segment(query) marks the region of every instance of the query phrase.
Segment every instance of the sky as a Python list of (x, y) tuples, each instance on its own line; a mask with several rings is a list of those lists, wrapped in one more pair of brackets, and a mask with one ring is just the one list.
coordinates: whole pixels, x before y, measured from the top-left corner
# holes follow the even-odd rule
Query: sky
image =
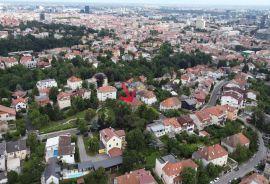
[(270, 5), (270, 0), (0, 0), (0, 2), (3, 1), (3, 2), (22, 1), (22, 2), (29, 1), (38, 3), (43, 2), (60, 2), (85, 3), (131, 3), (142, 4), (140, 3), (147, 4), (169, 4), (188, 5), (219, 5), (217, 6), (224, 5), (242, 5), (247, 6), (254, 5), (261, 6), (266, 5)]

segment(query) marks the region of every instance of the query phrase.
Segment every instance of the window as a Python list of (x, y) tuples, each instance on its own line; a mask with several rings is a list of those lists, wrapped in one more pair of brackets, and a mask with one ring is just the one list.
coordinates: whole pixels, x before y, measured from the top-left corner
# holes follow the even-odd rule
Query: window
[(111, 147), (111, 144), (108, 146)]
[(115, 139), (112, 140), (115, 141)]
[(118, 146), (118, 143), (115, 144)]

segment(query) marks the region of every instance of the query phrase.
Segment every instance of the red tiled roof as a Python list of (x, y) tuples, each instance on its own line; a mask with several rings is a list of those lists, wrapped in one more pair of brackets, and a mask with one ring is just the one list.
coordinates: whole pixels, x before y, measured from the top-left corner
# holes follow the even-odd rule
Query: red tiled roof
[(228, 153), (220, 144), (215, 144), (215, 145), (202, 148), (197, 152), (201, 157), (209, 161), (222, 157), (229, 154)]
[(232, 147), (237, 147), (237, 145), (245, 145), (250, 143), (250, 140), (242, 133), (238, 133), (223, 139), (222, 142), (223, 142)]
[(63, 98), (72, 96), (71, 95), (71, 94), (67, 92), (62, 92), (57, 95), (57, 100), (61, 100)]
[[(100, 133), (101, 135), (105, 141), (109, 141), (113, 136), (119, 137), (116, 133), (116, 131), (112, 128), (107, 128), (100, 131)], [(119, 130), (117, 132), (118, 134), (123, 135), (123, 132)]]
[(174, 163), (172, 163), (168, 162), (162, 169), (165, 173), (166, 175), (171, 176), (178, 175), (182, 172), (184, 168), (189, 167), (194, 168), (192, 169), (196, 169), (198, 166), (195, 162), (190, 159), (186, 160), (184, 160)]
[(255, 173), (251, 175), (246, 177), (243, 179), (242, 180), (240, 183), (241, 184), (269, 184), (269, 180), (268, 180), (263, 176), (257, 173)]
[(146, 169), (141, 169), (139, 170), (131, 171), (131, 172), (121, 176), (116, 177), (117, 184), (151, 184), (156, 183), (155, 179), (153, 177), (150, 172), (145, 170)]
[(12, 99), (12, 105), (14, 106), (18, 104), (19, 103), (27, 103), (27, 99), (21, 98), (20, 97), (16, 99)]
[(16, 115), (16, 113), (15, 109), (11, 108), (1, 105), (0, 106), (0, 112), (5, 113), (11, 114), (12, 115)]
[(110, 149), (108, 152), (108, 153), (110, 157), (115, 157), (123, 155), (122, 154), (122, 150), (119, 148), (115, 148), (117, 147)]
[(162, 121), (165, 127), (166, 126), (175, 126), (173, 127), (177, 128), (181, 127), (177, 119), (178, 118), (167, 118)]
[(161, 102), (161, 106), (168, 108), (177, 106), (181, 105), (181, 101), (176, 97), (170, 97), (172, 98), (167, 98), (167, 99)]
[(70, 76), (72, 77), (68, 78), (68, 81), (72, 82), (76, 82), (83, 81), (81, 79), (75, 76)]
[(116, 88), (112, 86), (102, 86), (104, 87), (100, 87), (96, 90), (100, 93), (103, 93), (116, 92)]

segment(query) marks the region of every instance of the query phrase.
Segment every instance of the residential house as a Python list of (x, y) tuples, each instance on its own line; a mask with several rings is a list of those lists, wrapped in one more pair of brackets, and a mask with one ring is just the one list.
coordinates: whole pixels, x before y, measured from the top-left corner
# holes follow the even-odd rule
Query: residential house
[(19, 141), (15, 141), (7, 142), (6, 145), (6, 149), (7, 171), (13, 171), (20, 172), (21, 168), (21, 160), (25, 160), (29, 152), (26, 146), (26, 140), (17, 140)]
[(20, 64), (24, 65), (25, 67), (31, 69), (36, 68), (37, 64), (37, 62), (30, 54), (27, 54), (23, 55), (20, 59)]
[(182, 131), (185, 131), (189, 133), (193, 133), (195, 128), (195, 125), (193, 121), (190, 117), (191, 116), (186, 115), (184, 116), (182, 116), (177, 118), (178, 120), (178, 122), (182, 128)]
[(123, 130), (117, 130), (117, 131), (112, 128), (107, 128), (100, 131), (100, 140), (103, 144), (105, 148), (104, 152), (110, 156), (110, 157), (114, 157), (122, 155), (122, 151), (125, 145), (125, 131)]
[(60, 177), (60, 173), (61, 169), (59, 165), (57, 163), (57, 159), (55, 158), (51, 158), (49, 159), (44, 171), (43, 175), (41, 179), (41, 183), (44, 184), (49, 184), (53, 183), (55, 184), (59, 184)]
[(148, 124), (146, 129), (150, 132), (154, 134), (156, 138), (157, 137), (160, 137), (166, 134), (165, 130), (165, 126), (160, 122), (154, 122), (156, 123)]
[(69, 78), (68, 78), (67, 82), (67, 86), (71, 89), (74, 90), (82, 88), (82, 83), (83, 83), (82, 79), (81, 79), (77, 77), (73, 76)]
[(228, 152), (219, 144), (214, 144), (216, 145), (200, 148), (196, 153), (195, 151), (192, 155), (192, 158), (197, 160), (201, 160), (204, 166), (206, 166), (210, 163), (215, 164), (213, 165), (223, 166), (227, 164), (228, 154)]
[(47, 95), (41, 95), (39, 96), (35, 96), (34, 99), (37, 104), (41, 106), (46, 106), (46, 105), (51, 103), (52, 105), (52, 103)]
[(160, 103), (160, 111), (173, 110), (180, 109), (181, 107), (181, 102), (179, 98), (177, 97), (172, 97), (168, 98)]
[(174, 133), (176, 134), (181, 132), (182, 131), (182, 127), (181, 126), (179, 123), (177, 118), (165, 118), (167, 119), (163, 119), (162, 122), (165, 128), (165, 132), (166, 134), (170, 133)]
[(250, 140), (242, 133), (237, 133), (239, 134), (235, 134), (231, 136), (225, 138), (221, 140), (221, 145), (227, 148), (227, 149), (229, 153), (233, 153), (236, 149), (238, 145), (243, 146), (247, 146), (245, 147), (249, 148), (250, 142)]
[(140, 90), (137, 94), (137, 97), (143, 102), (148, 105), (151, 105), (157, 102), (157, 100), (156, 96), (153, 91), (143, 90), (141, 92)]
[(57, 83), (55, 79), (48, 79), (44, 80), (38, 81), (36, 85), (39, 90), (42, 89), (47, 88), (58, 87)]
[(202, 106), (204, 104), (205, 104), (206, 99), (207, 95), (206, 93), (201, 90), (199, 91), (198, 91), (194, 94), (194, 98), (198, 101), (197, 102), (196, 108), (198, 108)]
[(57, 97), (57, 103), (59, 107), (60, 110), (67, 108), (71, 106), (71, 94), (67, 92), (62, 92), (58, 94)]
[(227, 119), (233, 121), (235, 121), (237, 119), (238, 115), (238, 113), (239, 109), (232, 107), (227, 104), (227, 105), (220, 106), (226, 111), (227, 115)]
[(188, 84), (191, 80), (191, 76), (190, 78), (189, 74), (185, 74), (181, 76), (181, 84), (184, 85)]
[(173, 156), (172, 155), (169, 155), (159, 158), (156, 159), (155, 168), (154, 170), (157, 176), (166, 184), (172, 184), (181, 183), (181, 176), (180, 176), (182, 172), (185, 168), (192, 168), (195, 170), (197, 170), (198, 166), (195, 162), (190, 159), (186, 160), (182, 160), (180, 161)]
[(264, 176), (257, 173), (253, 173), (252, 175), (249, 175), (243, 178), (239, 184), (269, 184), (270, 181), (264, 177)]
[(117, 89), (115, 87), (111, 86), (102, 86), (104, 87), (99, 87), (97, 90), (97, 96), (98, 100), (102, 102), (107, 100), (108, 99), (116, 99), (116, 97)]
[(144, 169), (140, 169), (138, 170), (132, 171), (123, 175), (119, 176), (114, 179), (114, 184), (157, 184), (157, 183), (154, 178), (151, 174), (151, 172)]
[(227, 113), (226, 113), (225, 109), (220, 106), (212, 106), (214, 107), (209, 107), (202, 110), (203, 112), (204, 110), (204, 112), (209, 114), (211, 118), (211, 122), (212, 124), (216, 124), (218, 125), (222, 124), (226, 121), (227, 117)]
[(12, 108), (7, 107), (2, 105), (0, 105), (0, 121), (9, 121), (16, 120), (16, 110)]
[(243, 102), (243, 96), (235, 91), (230, 91), (228, 92), (224, 92), (221, 97), (221, 105), (225, 105), (227, 104), (231, 106), (239, 109), (243, 108), (244, 104), (243, 105), (244, 100)]
[(198, 111), (196, 112), (194, 113), (196, 114), (190, 114), (190, 117), (193, 121), (197, 130), (202, 130), (206, 127), (210, 125), (211, 125), (211, 118), (210, 114), (209, 114), (204, 111)]
[(4, 64), (4, 68), (10, 68), (16, 65), (18, 65), (18, 60), (14, 57), (0, 57), (0, 63), (3, 63)]
[(26, 98), (22, 98), (18, 97), (20, 98), (12, 99), (11, 108), (15, 108), (16, 112), (21, 111), (23, 109), (27, 109), (27, 103), (28, 99)]
[(45, 147), (46, 153), (45, 160), (48, 162), (49, 159), (54, 157), (60, 160), (65, 163), (72, 164), (76, 163), (75, 162), (74, 156), (75, 152), (75, 143), (71, 143), (71, 135), (69, 134), (64, 134), (62, 135), (61, 135), (47, 139), (46, 145)]
[(90, 99), (91, 97), (91, 91), (83, 88), (76, 90), (71, 92), (71, 96), (74, 97), (81, 97), (83, 99)]

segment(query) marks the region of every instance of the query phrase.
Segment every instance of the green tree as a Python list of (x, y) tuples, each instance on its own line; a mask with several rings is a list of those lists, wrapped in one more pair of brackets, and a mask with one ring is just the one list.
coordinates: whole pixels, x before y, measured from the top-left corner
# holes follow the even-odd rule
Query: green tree
[(96, 115), (96, 111), (93, 109), (90, 108), (86, 110), (85, 113), (84, 119), (87, 121), (91, 121), (95, 116)]
[(52, 87), (49, 92), (49, 98), (55, 103), (57, 100), (57, 96), (59, 93), (58, 88), (56, 87)]
[(79, 129), (80, 133), (85, 133), (87, 130), (87, 124), (85, 120), (81, 119), (77, 119), (78, 131)]
[(137, 150), (139, 151), (144, 149), (145, 147), (144, 135), (140, 129), (135, 129), (128, 132), (128, 133), (126, 137), (127, 143), (129, 149)]
[(186, 168), (185, 167), (181, 173), (182, 183), (185, 184), (195, 184), (197, 183), (197, 179), (196, 172), (193, 168), (187, 167)]
[(99, 140), (95, 137), (91, 138), (89, 138), (87, 142), (89, 150), (94, 153), (97, 153), (99, 149)]
[(159, 112), (155, 109), (152, 107), (147, 106), (145, 105), (141, 105), (137, 110), (137, 112), (140, 118), (146, 119), (149, 122), (153, 122), (151, 121), (155, 120), (159, 118)]
[(16, 184), (18, 181), (18, 173), (14, 171), (11, 171), (7, 173), (8, 184)]

